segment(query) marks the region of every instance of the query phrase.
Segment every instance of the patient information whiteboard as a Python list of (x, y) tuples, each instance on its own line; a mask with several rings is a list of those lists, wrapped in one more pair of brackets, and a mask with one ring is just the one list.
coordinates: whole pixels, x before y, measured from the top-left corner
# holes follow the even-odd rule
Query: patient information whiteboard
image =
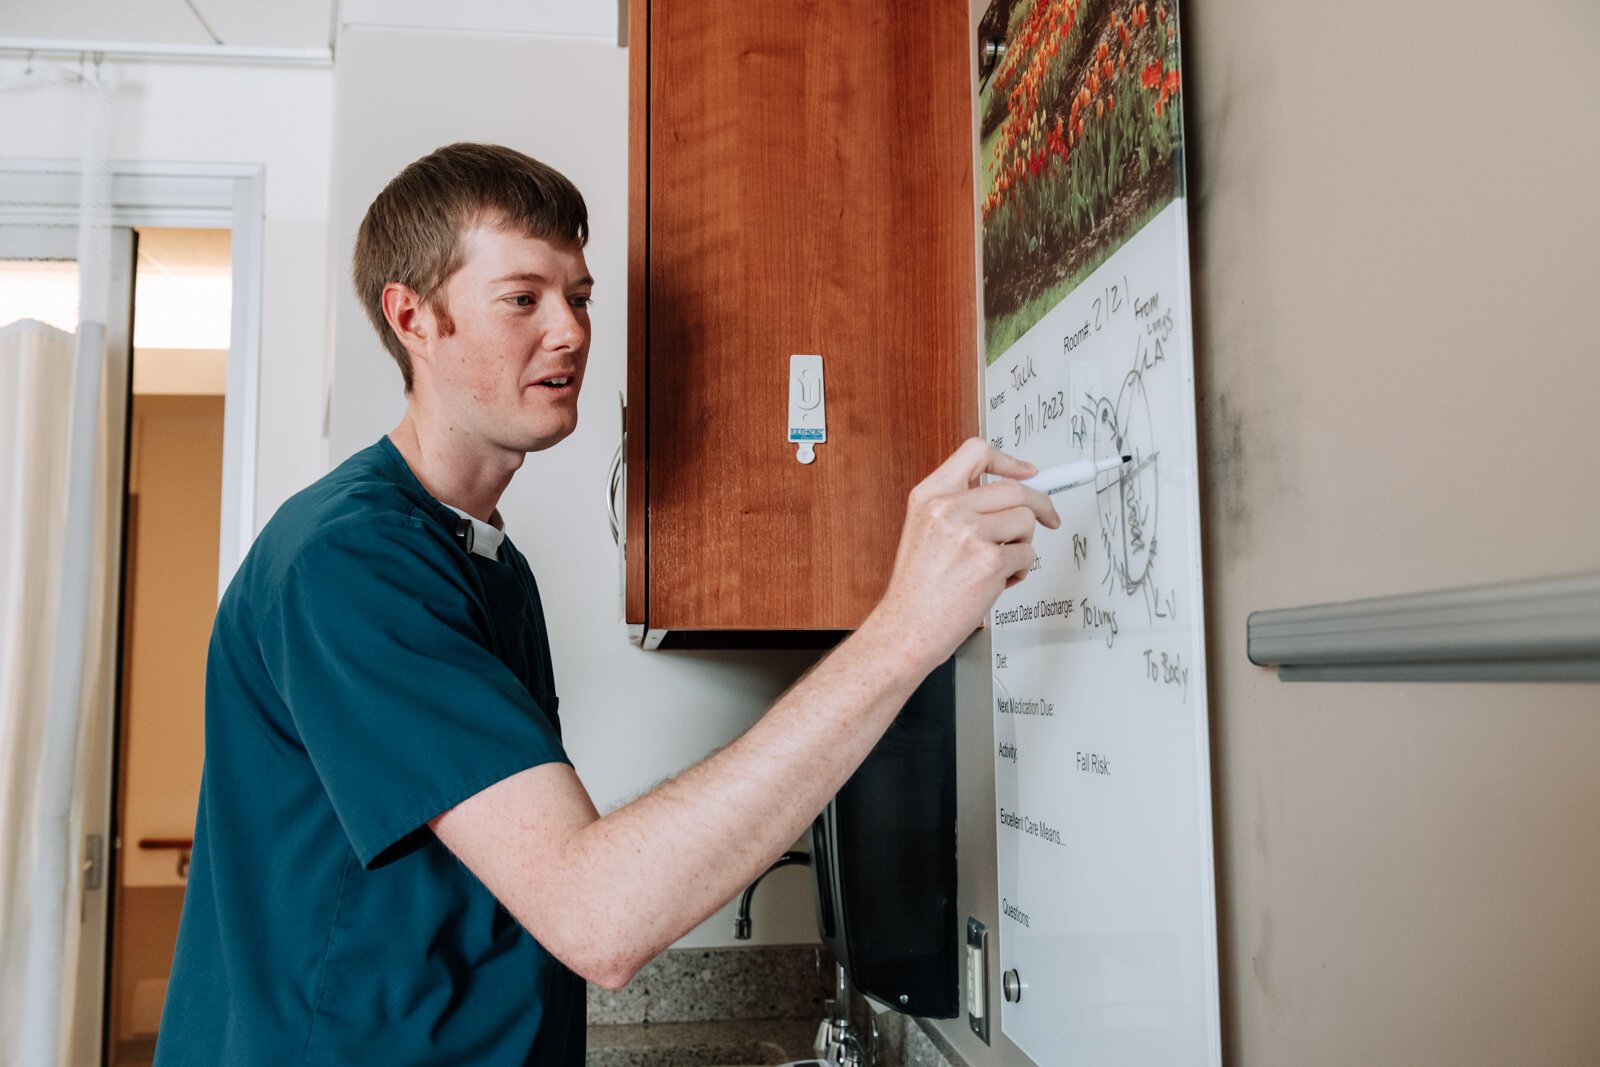
[(997, 1), (979, 31), (1008, 43), (979, 96), (986, 355), (985, 426), (993, 444), (1045, 468), (1081, 459), (1129, 455), (1131, 462), (1088, 485), (1054, 495), (1062, 528), (1037, 531), (1033, 572), (999, 600), (991, 615), (1000, 967), (1014, 995), (1000, 1005), (1001, 1032), (1038, 1064), (1221, 1064), (1192, 348), (1176, 9), (1172, 4)]

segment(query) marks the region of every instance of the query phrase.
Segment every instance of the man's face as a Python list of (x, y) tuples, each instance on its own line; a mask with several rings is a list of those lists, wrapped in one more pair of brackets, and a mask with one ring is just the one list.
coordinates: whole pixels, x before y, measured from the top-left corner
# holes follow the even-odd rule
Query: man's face
[(523, 453), (546, 449), (568, 436), (576, 426), (578, 397), (590, 345), (589, 301), (592, 284), (580, 246), (560, 246), (516, 232), (480, 227), (463, 234), (464, 263), (444, 284), (445, 305), (456, 329), (448, 337), (435, 328), (429, 349), (429, 383), (433, 401), (453, 428), (496, 448)]

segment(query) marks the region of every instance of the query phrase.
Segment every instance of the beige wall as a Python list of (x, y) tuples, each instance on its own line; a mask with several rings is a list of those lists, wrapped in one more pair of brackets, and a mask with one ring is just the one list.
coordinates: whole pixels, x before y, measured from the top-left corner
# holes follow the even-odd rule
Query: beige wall
[(135, 350), (133, 373), (133, 393), (139, 394), (186, 395), (223, 395), (226, 387), (226, 366), (228, 353), (226, 349), (170, 349), (140, 348)]
[[(1600, 568), (1600, 436), (1594, 411), (1600, 379), (1590, 321), (1600, 237), (1600, 99), (1591, 82), (1600, 36), (1600, 8), (1566, 1), (1438, 6), (1242, 0), (1183, 9), (1188, 133), (1225, 1059), (1261, 1065), (1600, 1063), (1600, 833), (1600, 686), (1285, 684), (1245, 659), (1245, 619), (1251, 610)], [(995, 927), (988, 728), (968, 721), (963, 763), (963, 905)], [(988, 1051), (955, 1020), (938, 1026), (973, 1063), (1025, 1063), (1002, 1038)]]
[(188, 838), (193, 834), (203, 753), (205, 659), (215, 607), (220, 505), (223, 399), (220, 395), (139, 395), (134, 401), (129, 460), (130, 523), (127, 622), (124, 650), (126, 679), (123, 718), (120, 880), (123, 886), (181, 886), (175, 851), (140, 851), (141, 838)]
[[(121, 733), (120, 851), (118, 857), (108, 1045), (115, 1063), (147, 1062), (174, 950), (185, 882), (178, 873), (179, 852), (139, 850), (140, 839), (192, 837), (203, 756), (204, 662), (215, 605), (221, 483), (223, 397), (219, 395), (140, 394), (134, 397), (129, 440), (129, 494), (128, 578), (125, 584), (124, 681)], [(135, 355), (135, 380), (139, 379), (139, 362), (150, 350)]]
[(117, 934), (117, 958), (115, 964), (108, 1044), (113, 1067), (133, 1067), (150, 1062), (177, 939), (184, 894), (182, 887), (125, 888), (118, 897)]
[(1249, 610), (1600, 568), (1600, 439), (1593, 413), (1600, 368), (1581, 308), (1593, 302), (1600, 209), (1591, 193), (1600, 179), (1600, 97), (1589, 82), (1600, 26), (1594, 6), (1548, 0), (1520, 6), (1313, 5), (1251, 2), (1187, 11), (1199, 375), (1226, 1042), (1235, 1060), (1254, 1064), (1600, 1062), (1600, 835), (1593, 831), (1600, 804), (1600, 686), (1284, 684), (1245, 661), (1245, 620)]

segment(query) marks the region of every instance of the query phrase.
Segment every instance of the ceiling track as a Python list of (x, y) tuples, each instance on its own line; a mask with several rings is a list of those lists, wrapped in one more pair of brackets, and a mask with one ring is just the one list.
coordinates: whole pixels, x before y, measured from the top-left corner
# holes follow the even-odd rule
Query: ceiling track
[(192, 45), (84, 40), (0, 38), (0, 55), (27, 56), (42, 59), (101, 57), (118, 60), (242, 64), (319, 68), (331, 68), (333, 63), (332, 48), (298, 48), (213, 45)]

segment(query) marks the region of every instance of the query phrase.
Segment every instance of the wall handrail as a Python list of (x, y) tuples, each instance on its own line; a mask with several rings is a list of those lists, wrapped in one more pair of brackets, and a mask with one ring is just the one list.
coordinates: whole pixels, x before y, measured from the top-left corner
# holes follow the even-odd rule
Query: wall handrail
[(1283, 681), (1600, 681), (1600, 572), (1254, 612), (1247, 619), (1248, 658), (1256, 665), (1275, 667)]

